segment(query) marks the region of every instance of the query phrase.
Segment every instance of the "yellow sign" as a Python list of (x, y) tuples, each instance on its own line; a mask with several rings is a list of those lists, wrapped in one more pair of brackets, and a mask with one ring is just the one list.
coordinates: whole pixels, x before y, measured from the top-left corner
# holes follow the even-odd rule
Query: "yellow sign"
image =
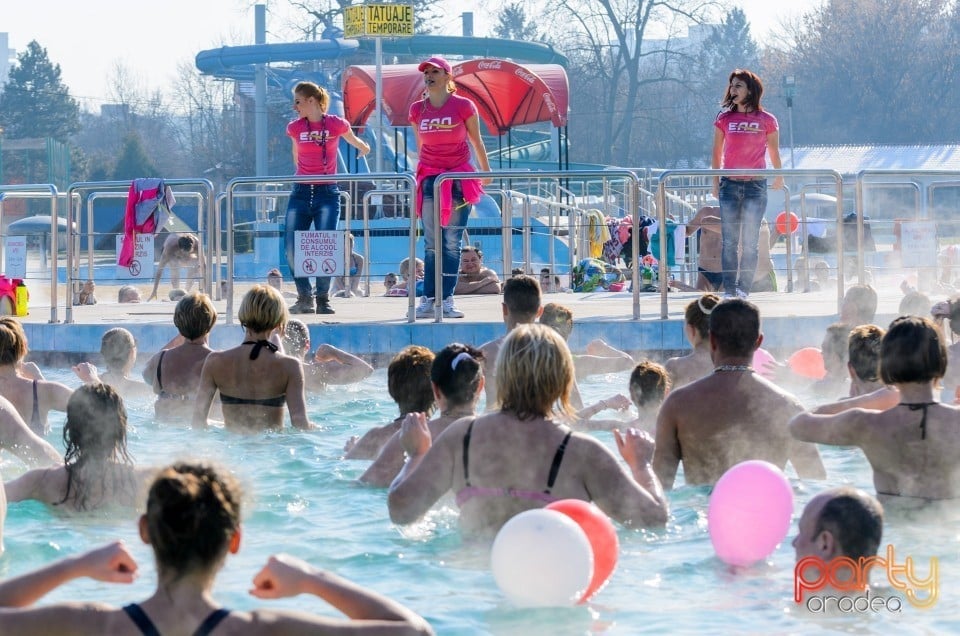
[(356, 38), (365, 35), (365, 21), (364, 8), (361, 4), (356, 6), (349, 6), (344, 8), (344, 38)]
[(344, 38), (354, 38), (366, 36), (379, 37), (409, 37), (414, 35), (414, 16), (413, 5), (407, 4), (373, 4), (348, 6), (344, 10)]

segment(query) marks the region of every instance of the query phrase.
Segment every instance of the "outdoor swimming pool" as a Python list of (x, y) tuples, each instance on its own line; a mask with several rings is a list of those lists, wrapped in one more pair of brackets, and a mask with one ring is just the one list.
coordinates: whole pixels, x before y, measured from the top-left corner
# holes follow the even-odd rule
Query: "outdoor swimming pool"
[[(621, 557), (610, 582), (587, 606), (535, 610), (514, 608), (499, 592), (489, 568), (489, 545), (461, 541), (453, 500), (431, 512), (426, 521), (403, 529), (391, 524), (386, 510), (386, 492), (354, 483), (368, 463), (340, 460), (346, 438), (393, 419), (397, 409), (386, 393), (386, 371), (380, 368), (363, 383), (307, 396), (311, 419), (323, 428), (317, 431), (241, 436), (216, 429), (204, 432), (152, 423), (152, 402), (130, 402), (129, 447), (139, 464), (162, 464), (181, 457), (212, 459), (234, 470), (246, 488), (243, 538), (240, 553), (231, 557), (218, 580), (216, 598), (237, 609), (274, 605), (337, 615), (316, 598), (307, 596), (269, 603), (248, 596), (251, 578), (270, 554), (283, 550), (392, 596), (426, 617), (439, 634), (478, 634), (799, 633), (828, 629), (866, 633), (945, 633), (960, 630), (960, 607), (955, 590), (960, 589), (960, 513), (888, 511), (882, 549), (893, 543), (899, 560), (912, 555), (917, 576), (927, 576), (930, 556), (940, 558), (940, 596), (935, 608), (922, 612), (904, 601), (901, 613), (880, 612), (826, 619), (799, 612), (792, 599), (794, 554), (789, 542), (796, 532), (796, 518), (811, 495), (830, 484), (849, 483), (873, 492), (870, 469), (857, 449), (822, 448), (830, 482), (795, 484), (795, 518), (787, 539), (766, 562), (736, 574), (714, 557), (706, 528), (707, 490), (682, 487), (671, 493), (671, 520), (665, 530), (652, 532), (620, 529)], [(63, 517), (31, 501), (11, 505), (6, 527), (6, 553), (0, 560), (0, 576), (7, 577), (119, 537), (130, 545), (141, 566), (140, 580), (127, 587), (79, 580), (46, 597), (45, 601), (72, 599), (119, 603), (146, 598), (154, 590), (155, 572), (149, 548), (139, 541), (134, 518)], [(627, 373), (594, 377), (580, 385), (587, 403), (624, 389)], [(15, 459), (4, 455), (0, 466), (6, 480), (23, 470)], [(50, 439), (59, 449), (63, 414), (52, 414)], [(52, 370), (47, 377), (76, 385), (69, 371)], [(614, 445), (610, 433), (596, 433), (605, 442)]]

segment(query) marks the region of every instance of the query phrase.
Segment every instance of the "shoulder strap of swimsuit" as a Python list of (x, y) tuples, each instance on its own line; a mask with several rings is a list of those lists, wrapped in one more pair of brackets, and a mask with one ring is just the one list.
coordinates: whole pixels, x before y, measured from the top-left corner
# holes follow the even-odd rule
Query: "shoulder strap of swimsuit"
[(162, 386), (161, 371), (162, 361), (163, 357), (167, 350), (162, 350), (159, 357), (156, 371), (156, 375), (158, 386), (162, 392), (163, 389)]
[(230, 610), (225, 608), (219, 608), (211, 613), (201, 624), (194, 633), (194, 636), (208, 636), (216, 627), (220, 622), (230, 614)]
[(464, 436), (463, 441), (462, 459), (463, 465), (464, 478), (466, 486), (470, 486), (468, 464), (469, 448), (472, 431), (475, 421), (475, 419), (470, 422), (467, 431)]
[(911, 411), (922, 410), (922, 414), (921, 421), (919, 425), (921, 432), (921, 439), (926, 439), (927, 410), (928, 406), (934, 405), (937, 402), (913, 403), (907, 403), (901, 402), (900, 404), (908, 407)]
[(250, 360), (256, 360), (258, 357), (262, 348), (265, 347), (275, 353), (279, 350), (278, 346), (267, 340), (262, 339), (255, 341), (245, 341), (241, 343), (244, 345), (250, 344), (254, 345), (250, 355)]
[(567, 445), (572, 435), (572, 430), (566, 434), (566, 435), (557, 449), (553, 459), (547, 484), (547, 488), (544, 492), (548, 495), (554, 485), (560, 466), (562, 462)]
[(31, 419), (31, 423), (39, 422), (40, 418), (40, 414), (38, 394), (38, 380), (34, 379), (32, 383), (33, 399), (33, 406)]
[(122, 609), (136, 625), (144, 636), (162, 636), (153, 623), (139, 605), (134, 602), (123, 607)]

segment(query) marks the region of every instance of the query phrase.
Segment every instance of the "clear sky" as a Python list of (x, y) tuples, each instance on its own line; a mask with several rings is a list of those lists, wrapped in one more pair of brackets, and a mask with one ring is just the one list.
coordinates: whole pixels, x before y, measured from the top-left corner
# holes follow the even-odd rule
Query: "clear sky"
[[(0, 30), (9, 33), (9, 46), (19, 52), (34, 38), (46, 49), (51, 60), (60, 65), (64, 82), (84, 107), (92, 108), (109, 100), (117, 66), (121, 65), (133, 79), (134, 86), (150, 93), (174, 82), (180, 64), (191, 64), (198, 51), (229, 45), (253, 43), (255, 0), (83, 0), (0, 0)], [(794, 17), (821, 4), (823, 0), (736, 0), (735, 4), (743, 9), (759, 42), (785, 17)], [(292, 12), (288, 0), (263, 0), (267, 7), (267, 42), (280, 42), (290, 40)], [(480, 0), (459, 0), (458, 11), (475, 10), (475, 34), (486, 35), (490, 25), (489, 13), (479, 9)], [(444, 26), (443, 32), (452, 34), (461, 32), (458, 12)]]

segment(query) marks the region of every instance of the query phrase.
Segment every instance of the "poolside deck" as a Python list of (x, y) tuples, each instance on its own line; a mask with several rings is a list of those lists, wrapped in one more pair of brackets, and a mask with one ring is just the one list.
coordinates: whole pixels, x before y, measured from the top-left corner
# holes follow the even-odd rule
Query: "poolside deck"
[[(501, 296), (458, 296), (457, 305), (467, 315), (462, 319), (452, 319), (437, 323), (431, 320), (406, 321), (407, 298), (376, 296), (332, 300), (337, 314), (296, 316), (309, 325), (313, 344), (327, 342), (380, 363), (408, 344), (421, 344), (434, 350), (455, 341), (479, 344), (503, 334)], [(55, 364), (98, 355), (102, 332), (119, 325), (129, 329), (136, 337), (141, 354), (156, 352), (177, 334), (172, 319), (175, 303), (167, 300), (128, 304), (116, 303), (117, 286), (98, 285), (98, 305), (72, 307), (72, 323), (65, 324), (65, 307), (58, 307), (56, 324), (50, 322), (49, 292), (31, 287), (30, 314), (22, 318), (33, 355), (46, 363)], [(668, 319), (660, 320), (660, 294), (641, 294), (641, 319), (632, 319), (631, 293), (600, 292), (579, 294), (567, 293), (546, 294), (543, 301), (560, 303), (572, 309), (576, 325), (569, 345), (577, 353), (593, 338), (601, 338), (617, 348), (656, 359), (689, 348), (683, 334), (683, 312), (687, 303), (698, 296), (696, 292), (671, 292), (668, 296)], [(764, 292), (751, 295), (750, 300), (758, 305), (763, 316), (764, 346), (772, 351), (791, 351), (804, 346), (819, 346), (825, 327), (836, 319), (836, 290), (805, 293)], [(225, 324), (226, 300), (217, 300), (220, 319), (211, 337), (215, 348), (234, 346), (242, 333), (234, 315), (233, 324)], [(885, 325), (895, 316), (902, 294), (895, 284), (879, 285), (878, 324)], [(235, 312), (245, 287), (237, 285), (234, 306)], [(164, 294), (170, 285), (161, 286)]]

